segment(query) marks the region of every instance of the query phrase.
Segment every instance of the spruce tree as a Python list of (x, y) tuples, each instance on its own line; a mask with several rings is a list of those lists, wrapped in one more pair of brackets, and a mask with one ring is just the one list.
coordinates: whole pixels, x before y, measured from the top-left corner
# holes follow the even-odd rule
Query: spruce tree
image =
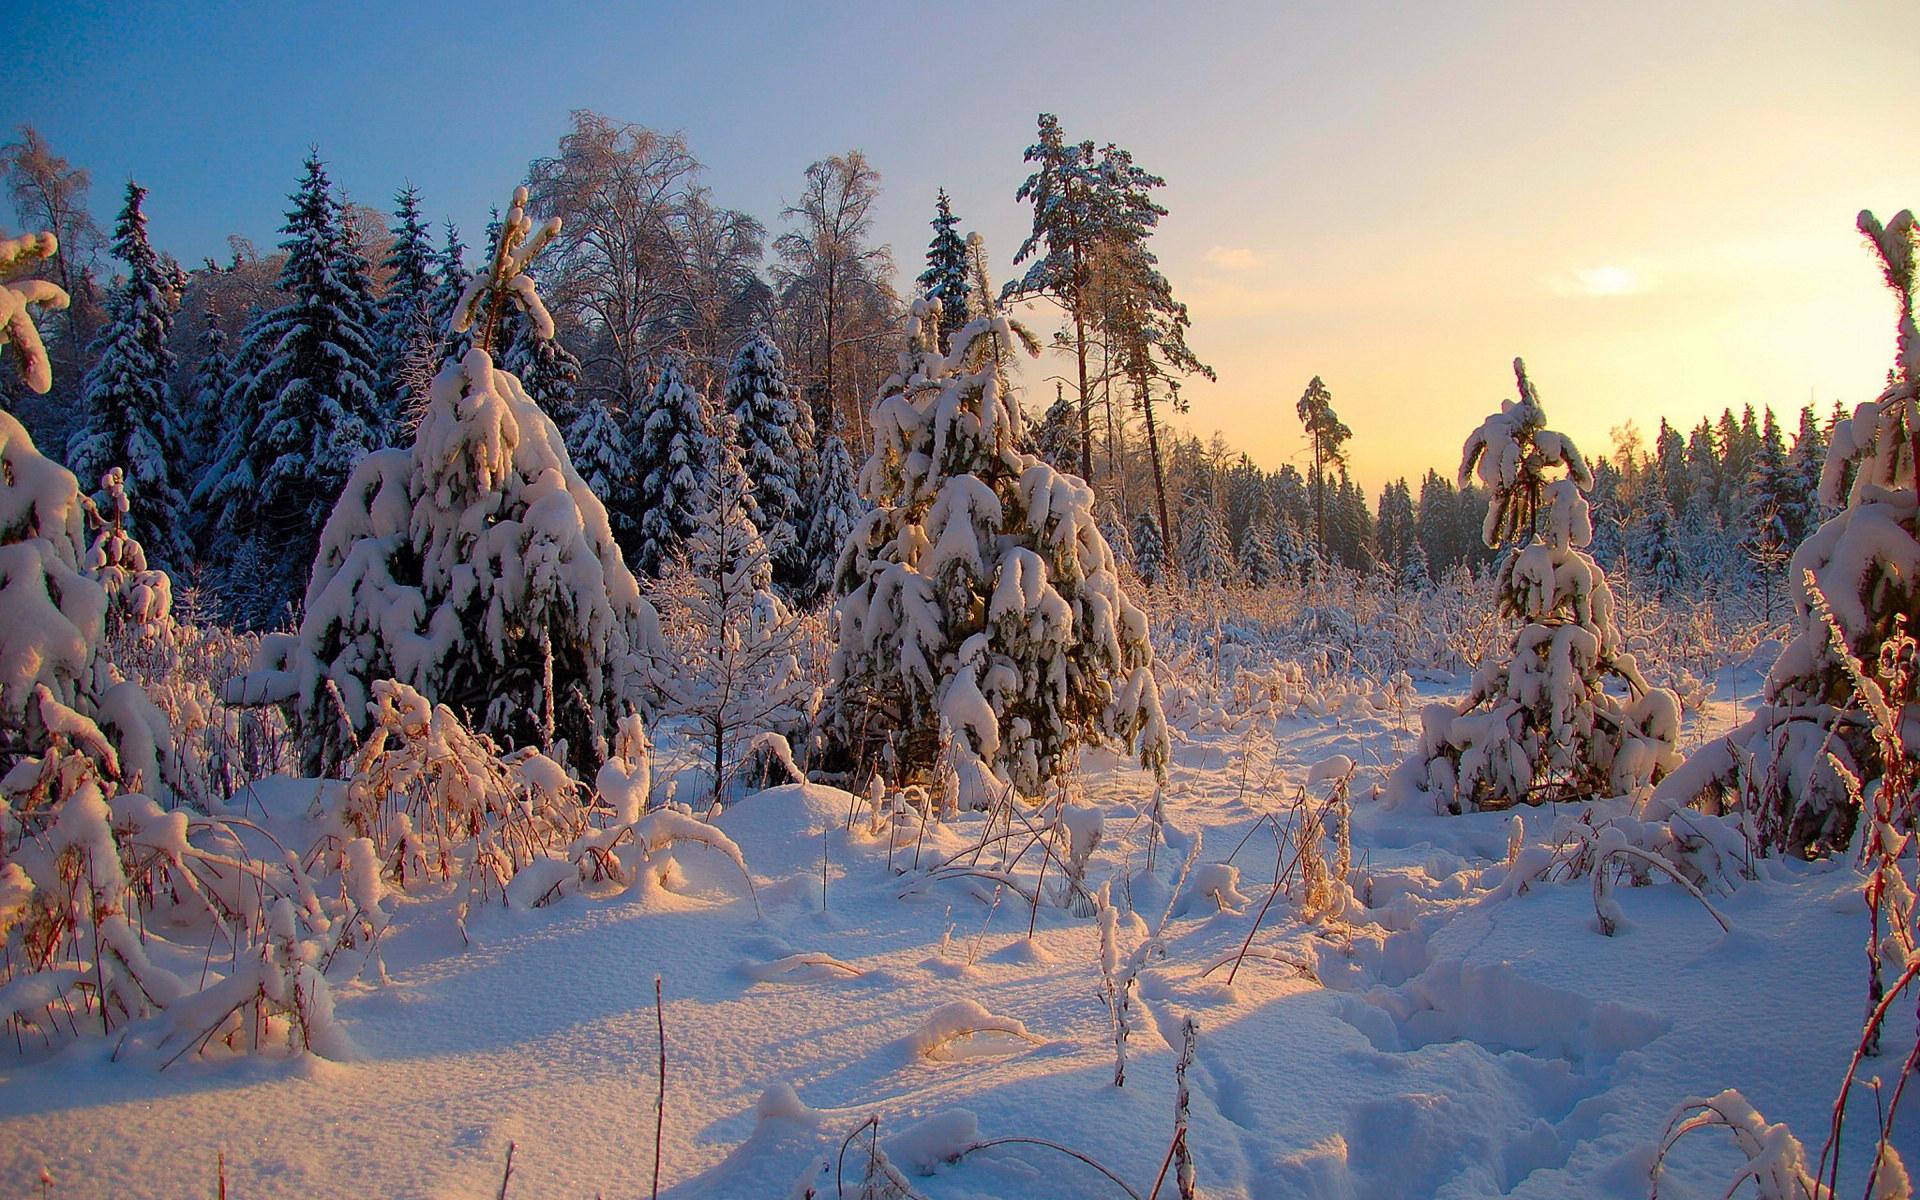
[(1859, 214), (1859, 228), (1879, 254), (1883, 275), (1899, 302), (1895, 366), (1887, 389), (1833, 426), (1821, 483), (1821, 503), (1835, 512), (1794, 553), (1789, 574), (1796, 632), (1769, 672), (1762, 705), (1746, 725), (1698, 750), (1654, 796), (1665, 810), (1706, 799), (1744, 799), (1757, 791), (1756, 824), (1764, 845), (1796, 855), (1813, 855), (1846, 847), (1860, 815), (1859, 802), (1902, 754), (1909, 773), (1916, 769), (1912, 719), (1876, 680), (1913, 670), (1913, 625), (1920, 608), (1920, 474), (1916, 474), (1914, 411), (1920, 400), (1920, 330), (1916, 330), (1916, 258), (1920, 245), (1912, 213), (1904, 211), (1883, 226), (1869, 211)]
[(96, 363), (83, 384), (83, 418), (68, 447), (68, 462), (85, 488), (99, 487), (109, 468), (123, 467), (137, 535), (161, 567), (177, 572), (186, 567), (191, 545), (185, 526), (186, 439), (168, 386), (176, 363), (168, 347), (174, 308), (170, 281), (149, 243), (142, 205), (147, 190), (129, 181), (124, 206), (115, 227), (113, 252), (127, 267), (126, 281), (110, 295), (107, 321), (95, 342)]
[(1248, 523), (1242, 531), (1236, 550), (1237, 569), (1236, 574), (1237, 581), (1251, 588), (1264, 588), (1273, 583), (1277, 576), (1278, 570), (1262, 527), (1263, 522), (1256, 520)]
[(439, 255), (436, 286), (430, 295), (430, 307), (436, 346), (431, 361), (438, 363), (463, 354), (470, 344), (470, 335), (454, 330), (457, 306), (467, 287), (471, 276), (465, 262), (466, 249), (457, 228), (450, 220), (444, 223), (444, 243)]
[(222, 425), (226, 412), (225, 401), (235, 380), (227, 348), (227, 338), (220, 324), (218, 311), (210, 304), (204, 315), (198, 342), (199, 359), (189, 386), (190, 399), (184, 424), (187, 440), (187, 463), (195, 478), (218, 453)]
[(618, 514), (617, 531), (625, 529), (623, 548), (627, 549), (638, 573), (657, 577), (682, 549), (692, 529), (710, 451), (711, 422), (706, 399), (687, 381), (683, 364), (676, 356), (667, 356), (660, 364), (657, 381), (628, 417), (625, 434), (633, 455), (631, 471), (637, 481), (632, 510)]
[(1627, 558), (1634, 578), (1660, 599), (1670, 599), (1683, 592), (1690, 574), (1674, 515), (1663, 495), (1655, 495), (1647, 501), (1631, 529)]
[(223, 561), (232, 564), (245, 542), (256, 541), (272, 547), (278, 568), (264, 584), (263, 607), (230, 614), (246, 625), (264, 625), (299, 594), (306, 564), (312, 561), (321, 528), (355, 462), (376, 447), (382, 418), (377, 395), (377, 356), (365, 320), (364, 282), (321, 161), (311, 155), (284, 228), (287, 256), (278, 280), (288, 302), (252, 322), (241, 356), (251, 370), (235, 384), (232, 406), (235, 412), (216, 460), (194, 496), (206, 502)]
[(935, 232), (926, 254), (927, 268), (917, 279), (921, 293), (931, 298), (937, 307), (939, 348), (944, 353), (948, 351), (952, 337), (971, 320), (970, 284), (965, 239), (956, 231), (960, 220), (952, 214), (949, 196), (940, 188), (936, 203), (936, 215), (931, 223)]
[(724, 410), (734, 418), (731, 426), (740, 442), (745, 470), (763, 518), (761, 528), (773, 562), (776, 582), (793, 595), (811, 584), (812, 566), (806, 555), (807, 502), (813, 455), (811, 442), (803, 443), (801, 405), (787, 382), (784, 360), (772, 338), (762, 331), (745, 341), (731, 361), (725, 384)]
[(798, 598), (808, 603), (834, 591), (840, 554), (868, 506), (859, 493), (856, 470), (844, 440), (836, 434), (828, 437), (822, 446), (809, 502), (804, 556), (811, 573)]
[(1788, 457), (1788, 469), (1792, 482), (1789, 500), (1782, 509), (1790, 546), (1797, 546), (1818, 527), (1822, 514), (1820, 499), (1820, 481), (1827, 455), (1827, 438), (1813, 407), (1811, 403), (1803, 408), (1795, 441)]
[(1514, 360), (1519, 396), (1486, 419), (1465, 442), (1459, 478), (1463, 485), (1476, 470), (1491, 498), (1481, 535), (1488, 546), (1507, 546), (1496, 577), (1502, 610), (1521, 623), (1506, 654), (1489, 650), (1459, 705), (1436, 704), (1425, 710), (1420, 751), (1395, 772), (1395, 788), (1422, 791), (1450, 810), (1642, 793), (1678, 763), (1679, 701), (1672, 692), (1647, 685), (1613, 621), (1613, 596), (1604, 573), (1584, 549), (1593, 536), (1586, 494), (1594, 478), (1572, 440), (1545, 427), (1545, 414), (1520, 359)]
[(379, 303), (375, 335), (379, 358), (378, 379), (388, 442), (394, 438), (412, 412), (436, 368), (439, 336), (436, 325), (435, 294), (440, 285), (435, 253), (420, 215), (418, 190), (409, 184), (397, 194), (391, 248), (382, 265), (388, 273), (387, 289)]
[(896, 780), (929, 779), (943, 762), (954, 802), (980, 808), (1009, 790), (1036, 797), (1086, 743), (1115, 742), (1138, 749), (1143, 764), (1163, 773), (1168, 747), (1144, 617), (1122, 592), (1089, 485), (1023, 452), (1018, 402), (1001, 390), (999, 362), (1017, 343), (1007, 318), (993, 309), (961, 330), (946, 357), (933, 347), (931, 304), (923, 298), (912, 305), (899, 372), (883, 386), (873, 408), (874, 450), (861, 473), (862, 489), (875, 505), (850, 537), (840, 562), (835, 638), (822, 724), (828, 757), (858, 779), (879, 768)]
[(509, 333), (502, 361), (503, 368), (521, 380), (527, 393), (564, 434), (583, 416), (584, 407), (579, 395), (581, 365), (577, 357), (565, 347), (558, 336), (543, 337), (538, 327), (524, 313), (513, 313), (507, 319)]
[(393, 678), (454, 711), (466, 724), (515, 746), (534, 746), (566, 758), (582, 777), (591, 778), (607, 741), (627, 715), (652, 705), (662, 651), (658, 623), (611, 536), (603, 507), (575, 470), (552, 424), (511, 374), (495, 368), (492, 355), (507, 307), (516, 305), (549, 335), (552, 323), (522, 267), (558, 228), (557, 218), (535, 233), (518, 190), (489, 268), (474, 279), (454, 311), (452, 329), (471, 338), (472, 348), (445, 363), (432, 382), (410, 448), (385, 450), (363, 457), (335, 504), (316, 558), (300, 628), (264, 639), (252, 672), (228, 690), (234, 702), (282, 705), (301, 740), (305, 769), (322, 774), (337, 766), (370, 722), (374, 683)]
[(1167, 558), (1158, 523), (1150, 512), (1143, 510), (1134, 519), (1132, 535), (1132, 561), (1135, 572), (1143, 583), (1154, 587), (1166, 578)]
[(1234, 576), (1234, 562), (1218, 512), (1205, 496), (1189, 495), (1181, 513), (1180, 567), (1189, 586), (1208, 583), (1223, 584)]
[(563, 432), (563, 439), (577, 470), (611, 515), (632, 511), (631, 453), (620, 424), (597, 393), (591, 393), (578, 406), (578, 414)]

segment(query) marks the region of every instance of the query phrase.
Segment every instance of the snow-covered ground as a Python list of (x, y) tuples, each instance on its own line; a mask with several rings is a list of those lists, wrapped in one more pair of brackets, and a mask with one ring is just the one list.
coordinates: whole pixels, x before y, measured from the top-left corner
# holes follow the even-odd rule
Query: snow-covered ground
[[(667, 1056), (661, 1194), (687, 1198), (859, 1194), (875, 1142), (924, 1197), (1122, 1196), (1122, 1187), (1076, 1159), (1028, 1143), (991, 1147), (945, 1163), (952, 1150), (1001, 1137), (1044, 1138), (1091, 1156), (1144, 1197), (1169, 1150), (1182, 1020), (1197, 1022), (1189, 1139), (1202, 1195), (1222, 1197), (1642, 1196), (1667, 1115), (1685, 1098), (1735, 1087), (1818, 1150), (1864, 1007), (1866, 919), (1858, 876), (1845, 864), (1769, 864), (1764, 878), (1712, 899), (1733, 933), (1674, 885), (1617, 889), (1623, 928), (1602, 936), (1588, 878), (1507, 893), (1510, 813), (1451, 816), (1384, 807), (1370, 787), (1413, 744), (1405, 716), (1347, 713), (1204, 725), (1178, 739), (1167, 795), (1165, 841), (1151, 850), (1151, 780), (1119, 759), (1089, 752), (1076, 783), (1104, 827), (1086, 882), (1111, 883), (1122, 959), (1164, 919), (1165, 952), (1139, 974), (1125, 1086), (1117, 1089), (1097, 918), (1080, 909), (1031, 905), (985, 876), (921, 871), (979, 841), (978, 813), (890, 848), (843, 791), (792, 785), (748, 796), (718, 818), (754, 872), (754, 895), (719, 853), (683, 846), (666, 878), (529, 910), (492, 906), (468, 916), (464, 943), (448, 894), (429, 889), (398, 900), (383, 952), (391, 982), (335, 985), (339, 1017), (359, 1050), (354, 1058), (188, 1057), (167, 1068), (113, 1061), (114, 1041), (84, 1038), (45, 1058), (12, 1059), (0, 1074), (0, 1192), (64, 1196), (213, 1194), (222, 1154), (231, 1196), (495, 1196), (513, 1143), (512, 1196), (643, 1196), (651, 1190), (658, 1067), (653, 980), (661, 978)], [(1355, 759), (1352, 907), (1310, 923), (1287, 895), (1272, 906), (1230, 986), (1226, 976), (1270, 889), (1279, 844), (1263, 815), (1285, 822), (1313, 764), (1338, 753)], [(1670, 1163), (1667, 1196), (1721, 1195), (1737, 1164), (1723, 1132), (1686, 1140)], [(254, 798), (278, 822), (298, 816), (318, 784), (276, 779)], [(1191, 884), (1231, 857), (1246, 902), (1226, 912)], [(1550, 842), (1571, 807), (1523, 811), (1529, 842)], [(1849, 1127), (1843, 1176), (1857, 1193), (1866, 1157), (1862, 1117)], [(1895, 1071), (1914, 1033), (1896, 1021), (1877, 1069)], [(1908, 1108), (1894, 1140), (1910, 1160), (1920, 1154), (1920, 1117)], [(1751, 692), (1760, 664), (1718, 679), (1725, 696)], [(968, 862), (990, 872), (1000, 855), (993, 846)], [(1190, 854), (1196, 867), (1182, 896), (1173, 889)], [(1014, 877), (1030, 888), (1033, 855)]]

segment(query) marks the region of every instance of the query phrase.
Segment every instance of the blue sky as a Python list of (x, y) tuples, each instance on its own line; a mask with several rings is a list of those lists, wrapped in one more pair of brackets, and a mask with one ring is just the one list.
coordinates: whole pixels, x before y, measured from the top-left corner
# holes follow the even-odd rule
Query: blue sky
[(630, 5), (604, 11), (466, 4), (454, 18), (423, 5), (29, 4), (19, 15), (5, 126), (32, 121), (60, 153), (94, 172), (96, 215), (109, 220), (125, 177), (147, 185), (154, 240), (186, 260), (222, 253), (229, 232), (271, 244), (306, 147), (316, 144), (354, 200), (384, 208), (405, 179), (422, 188), (427, 211), (475, 233), (535, 156), (551, 152), (574, 107), (685, 133), (719, 203), (749, 211), (774, 228), (810, 160), (861, 146), (884, 176), (878, 234), (916, 271), (935, 187), (945, 186), (1004, 274), (1027, 219), (1013, 199), (1037, 111), (1058, 111), (1070, 135), (1118, 142), (1170, 182), (1158, 248), (1176, 291), (1194, 306), (1193, 345), (1222, 372), (1219, 386), (1194, 389), (1193, 429), (1219, 429), (1269, 467), (1300, 458), (1292, 405), (1310, 375), (1323, 375), (1352, 427), (1355, 473), (1369, 486), (1451, 460), (1459, 440), (1510, 387), (1510, 359), (1525, 354), (1555, 422), (1598, 452), (1621, 420), (1692, 419), (1727, 405), (1868, 399), (1891, 356), (1891, 307), (1851, 226), (1855, 210), (1920, 203), (1900, 6), (1760, 3), (1718, 5), (1051, 5)]

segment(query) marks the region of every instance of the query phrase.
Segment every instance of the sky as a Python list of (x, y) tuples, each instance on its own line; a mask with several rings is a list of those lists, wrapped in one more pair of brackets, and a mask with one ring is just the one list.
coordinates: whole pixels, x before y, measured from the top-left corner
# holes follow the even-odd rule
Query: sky
[[(403, 182), (419, 185), (427, 212), (476, 235), (534, 158), (553, 152), (574, 108), (685, 134), (718, 203), (754, 214), (775, 233), (810, 161), (859, 146), (883, 175), (875, 233), (894, 248), (903, 285), (920, 269), (936, 187), (946, 187), (966, 228), (982, 234), (1003, 277), (1031, 216), (1014, 198), (1039, 111), (1057, 112), (1070, 138), (1117, 142), (1168, 183), (1155, 251), (1193, 318), (1190, 343), (1221, 379), (1188, 386), (1187, 429), (1224, 438), (1267, 468), (1306, 461), (1294, 403), (1317, 374), (1352, 430), (1351, 470), (1369, 490), (1436, 465), (1450, 475), (1464, 436), (1513, 389), (1511, 359), (1524, 355), (1552, 423), (1598, 454), (1629, 419), (1649, 436), (1662, 415), (1685, 427), (1728, 406), (1772, 406), (1791, 429), (1800, 406), (1872, 399), (1892, 358), (1893, 304), (1853, 224), (1863, 206), (1885, 217), (1920, 200), (1904, 4), (1722, 4), (860, 4), (543, 6), (384, 4), (189, 3), (141, 6), (30, 0), (17, 13), (1, 128), (32, 122), (59, 153), (92, 172), (94, 214), (108, 227), (127, 177), (146, 185), (152, 238), (187, 263), (222, 256), (233, 232), (270, 247), (310, 145), (354, 200), (385, 209)], [(1029, 367), (1030, 401), (1044, 406), (1065, 363)]]

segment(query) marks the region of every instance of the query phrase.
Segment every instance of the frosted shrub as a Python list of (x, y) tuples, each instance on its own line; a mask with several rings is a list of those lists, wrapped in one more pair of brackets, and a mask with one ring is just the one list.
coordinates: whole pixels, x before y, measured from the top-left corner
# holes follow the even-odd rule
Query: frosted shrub
[[(1795, 551), (1789, 573), (1794, 604), (1793, 637), (1770, 671), (1758, 712), (1738, 730), (1701, 748), (1655, 794), (1662, 812), (1700, 801), (1716, 802), (1741, 795), (1740, 776), (1759, 781), (1756, 818), (1763, 843), (1792, 854), (1813, 855), (1847, 844), (1860, 815), (1856, 782), (1865, 785), (1882, 776), (1887, 763), (1873, 751), (1877, 718), (1857, 687), (1848, 663), (1875, 664), (1920, 607), (1920, 540), (1916, 535), (1916, 514), (1920, 512), (1920, 479), (1915, 470), (1915, 439), (1920, 423), (1920, 333), (1915, 329), (1915, 222), (1905, 210), (1884, 226), (1864, 211), (1859, 220), (1899, 301), (1897, 357), (1891, 383), (1878, 399), (1861, 405), (1834, 427), (1820, 486), (1821, 503), (1841, 509)], [(1909, 710), (1900, 718), (1909, 760), (1920, 743), (1920, 714)]]
[[(1459, 706), (1433, 705), (1424, 712), (1420, 751), (1395, 771), (1396, 790), (1422, 792), (1450, 810), (1642, 792), (1678, 762), (1679, 704), (1672, 691), (1649, 687), (1613, 622), (1613, 596), (1604, 573), (1585, 549), (1593, 535), (1586, 496), (1594, 480), (1572, 440), (1545, 427), (1545, 415), (1521, 361), (1515, 360), (1519, 400), (1506, 402), (1467, 439), (1459, 479), (1464, 487), (1476, 470), (1491, 499), (1482, 532), (1487, 545), (1509, 547), (1497, 570), (1500, 608), (1522, 622), (1506, 655), (1485, 657)], [(1624, 696), (1607, 689), (1610, 679)]]
[(1032, 797), (1088, 743), (1117, 742), (1136, 749), (1144, 765), (1161, 771), (1169, 751), (1144, 615), (1121, 590), (1113, 555), (1097, 525), (1094, 495), (1086, 483), (1021, 450), (1021, 409), (1004, 388), (998, 365), (1016, 341), (1005, 315), (992, 311), (954, 334), (949, 355), (935, 349), (928, 301), (915, 302), (907, 324), (908, 349), (872, 407), (873, 446), (859, 482), (875, 506), (857, 525), (839, 557), (836, 636), (821, 731), (831, 760), (859, 773), (876, 766), (900, 781), (926, 778), (940, 760), (943, 739), (961, 782), (961, 804), (983, 808), (1005, 783)]

